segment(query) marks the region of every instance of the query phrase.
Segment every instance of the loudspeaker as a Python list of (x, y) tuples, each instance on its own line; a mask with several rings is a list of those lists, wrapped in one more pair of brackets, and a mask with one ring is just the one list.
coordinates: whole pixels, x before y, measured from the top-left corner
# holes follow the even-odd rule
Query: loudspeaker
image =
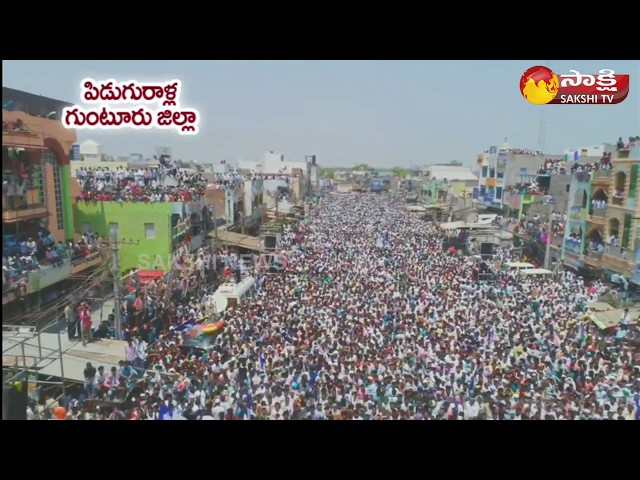
[(28, 382), (14, 382), (10, 385), (3, 385), (3, 420), (26, 420), (26, 411), (28, 403)]
[(269, 236), (265, 236), (265, 240), (264, 241), (265, 245), (265, 249), (275, 249), (276, 247), (277, 240), (276, 236), (268, 235)]
[(488, 243), (484, 242), (486, 243), (481, 243), (480, 248), (480, 254), (483, 255), (492, 255), (493, 253), (493, 245), (492, 243)]

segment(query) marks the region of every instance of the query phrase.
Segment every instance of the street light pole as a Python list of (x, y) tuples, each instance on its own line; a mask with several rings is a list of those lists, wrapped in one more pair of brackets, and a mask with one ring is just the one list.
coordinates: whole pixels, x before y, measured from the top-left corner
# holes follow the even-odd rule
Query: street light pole
[(544, 268), (548, 270), (550, 265), (551, 253), (551, 241), (553, 229), (552, 218), (553, 209), (554, 203), (550, 201), (548, 202), (549, 207), (547, 229), (547, 239), (545, 253), (544, 264)]

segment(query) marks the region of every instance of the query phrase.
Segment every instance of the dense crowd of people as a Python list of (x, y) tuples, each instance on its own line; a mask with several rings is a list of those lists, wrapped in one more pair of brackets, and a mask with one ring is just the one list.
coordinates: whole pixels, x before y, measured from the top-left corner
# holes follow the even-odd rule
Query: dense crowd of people
[[(549, 240), (552, 244), (559, 245), (564, 235), (564, 230), (566, 222), (566, 214), (554, 211), (551, 214), (551, 226), (549, 226), (549, 214), (527, 213), (518, 222), (512, 230), (514, 234), (526, 239), (530, 239), (538, 242), (541, 246), (545, 246)], [(549, 238), (549, 229), (551, 229), (551, 238)]]
[[(79, 168), (76, 172), (76, 176), (81, 186), (81, 192), (78, 199), (82, 201), (157, 202), (172, 202), (197, 200), (204, 195), (207, 182), (203, 175), (199, 173), (187, 173), (174, 168), (128, 168), (118, 167), (113, 169), (105, 167), (97, 167), (95, 168)], [(166, 181), (167, 176), (171, 177), (171, 182)]]
[(594, 172), (602, 170), (610, 170), (612, 167), (612, 153), (605, 153), (598, 162), (588, 163), (568, 162), (558, 159), (546, 159), (543, 165), (538, 170), (538, 175), (569, 175), (578, 172)]
[(512, 195), (536, 195), (545, 196), (549, 194), (548, 189), (543, 188), (538, 185), (537, 181), (533, 181), (531, 182), (520, 182), (508, 187)]
[[(249, 263), (244, 269), (256, 279), (254, 294), (220, 314), (225, 327), (207, 343), (194, 343), (193, 327), (203, 316), (204, 297), (215, 287), (216, 265), (234, 272), (238, 281), (243, 269), (234, 251), (184, 254), (182, 268), (172, 269), (173, 278), (136, 287), (133, 303), (128, 301), (125, 358), (112, 370), (87, 365), (84, 397), (64, 400), (43, 399), (29, 409), (32, 419), (50, 416), (75, 419), (200, 419), (204, 420), (285, 419), (446, 419), (450, 420), (601, 419), (638, 419), (640, 403), (640, 367), (634, 355), (630, 312), (623, 312), (618, 333), (612, 338), (600, 332), (591, 320), (588, 304), (605, 290), (601, 283), (590, 284), (568, 271), (555, 278), (525, 277), (496, 265), (492, 282), (478, 281), (482, 265), (449, 246), (446, 233), (382, 195), (328, 195), (310, 213), (308, 220), (285, 231), (278, 253), (284, 272), (267, 275), (262, 265)], [(95, 407), (94, 396), (120, 401), (114, 408)]]
[(50, 231), (44, 228), (40, 228), (34, 237), (28, 237), (24, 235), (3, 235), (3, 291), (23, 285), (27, 278), (30, 271), (48, 267), (54, 268), (63, 265), (65, 260), (77, 261), (101, 249), (103, 240), (100, 236), (90, 231), (85, 233), (76, 241), (55, 241)]

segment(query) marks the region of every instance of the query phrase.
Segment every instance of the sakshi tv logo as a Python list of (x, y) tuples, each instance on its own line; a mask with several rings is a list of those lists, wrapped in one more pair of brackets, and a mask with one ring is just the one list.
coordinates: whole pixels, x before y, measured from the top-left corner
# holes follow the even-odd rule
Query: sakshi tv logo
[(618, 104), (624, 101), (629, 93), (629, 74), (617, 74), (613, 69), (601, 68), (597, 74), (583, 74), (575, 70), (569, 70), (568, 74), (558, 75), (547, 66), (534, 66), (525, 71), (520, 80), (520, 90), (523, 97), (529, 102), (536, 105), (555, 104)]

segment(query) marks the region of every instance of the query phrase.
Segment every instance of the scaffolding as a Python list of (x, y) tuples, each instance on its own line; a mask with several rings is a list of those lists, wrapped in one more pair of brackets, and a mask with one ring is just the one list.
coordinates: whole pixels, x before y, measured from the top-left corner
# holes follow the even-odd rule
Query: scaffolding
[[(43, 384), (60, 387), (62, 395), (66, 395), (62, 342), (59, 321), (55, 320), (44, 327), (40, 328), (33, 326), (2, 325), (3, 347), (3, 405), (9, 403), (5, 397), (7, 390), (6, 386), (10, 386), (17, 382), (33, 382), (37, 384)], [(41, 380), (37, 378), (38, 371), (45, 366), (50, 365), (55, 362), (59, 362), (60, 368), (60, 377), (53, 379)], [(43, 339), (43, 334), (49, 330), (55, 330), (57, 342)], [(3, 419), (6, 415), (6, 411), (3, 407)], [(35, 382), (30, 378), (36, 374)], [(51, 333), (48, 333), (49, 339), (51, 339)]]

